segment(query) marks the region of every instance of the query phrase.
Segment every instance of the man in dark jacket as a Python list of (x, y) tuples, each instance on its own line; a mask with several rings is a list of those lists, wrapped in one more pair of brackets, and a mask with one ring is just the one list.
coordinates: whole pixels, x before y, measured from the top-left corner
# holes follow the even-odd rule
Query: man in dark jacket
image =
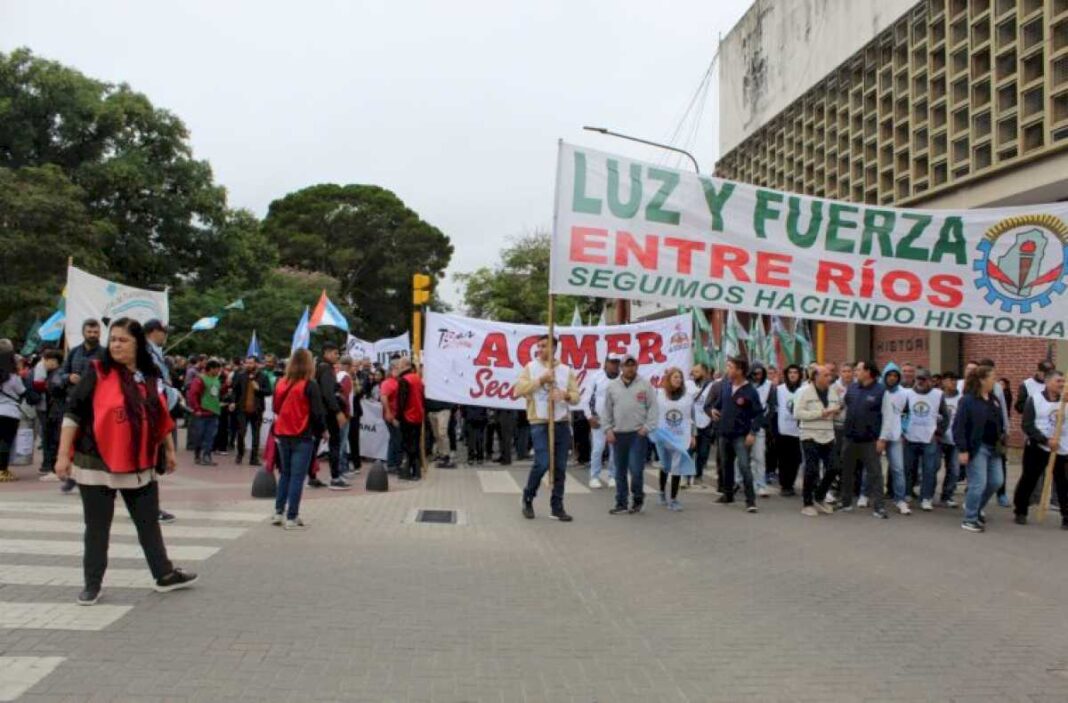
[[(338, 389), (335, 367), (339, 359), (339, 347), (331, 342), (326, 342), (322, 349), (322, 359), (317, 367), (316, 380), (320, 390), (324, 407), (326, 411), (326, 431), (328, 435), (328, 456), (331, 478), (329, 486), (330, 490), (350, 490), (352, 486), (340, 476), (340, 452), (341, 440), (340, 429), (345, 420)], [(309, 479), (309, 486), (320, 487), (324, 485), (316, 476)], [(322, 439), (321, 433), (315, 441), (316, 452)], [(313, 458), (313, 468), (317, 462)]]
[(88, 319), (83, 322), (82, 327), (83, 342), (70, 350), (65, 359), (61, 371), (60, 378), (71, 387), (77, 385), (90, 367), (93, 360), (103, 359), (103, 349), (100, 344), (101, 334), (101, 323), (94, 319)]
[(233, 384), (233, 396), (237, 422), (236, 463), (241, 464), (245, 455), (246, 435), (250, 427), (252, 432), (249, 454), (249, 464), (253, 466), (259, 465), (259, 438), (265, 406), (265, 400), (270, 392), (270, 383), (264, 371), (259, 368), (257, 357), (250, 357), (245, 360), (242, 369), (235, 374)]
[(734, 503), (735, 481), (735, 461), (742, 475), (748, 513), (757, 513), (756, 494), (750, 460), (750, 451), (756, 442), (758, 433), (764, 427), (765, 411), (757, 391), (747, 380), (748, 362), (741, 357), (730, 359), (727, 363), (727, 377), (714, 401), (711, 416), (719, 425), (721, 466), (723, 471), (723, 494), (716, 502), (725, 504)]
[(854, 491), (854, 479), (858, 463), (862, 465), (867, 488), (872, 494), (873, 517), (884, 519), (888, 517), (884, 505), (882, 470), (878, 455), (885, 450), (885, 442), (879, 439), (883, 422), (883, 398), (886, 390), (878, 381), (880, 369), (872, 362), (866, 361), (857, 363), (855, 374), (856, 382), (848, 387), (844, 401), (846, 416), (842, 431), (844, 443), (841, 466), (841, 495), (839, 501), (843, 511), (853, 511)]

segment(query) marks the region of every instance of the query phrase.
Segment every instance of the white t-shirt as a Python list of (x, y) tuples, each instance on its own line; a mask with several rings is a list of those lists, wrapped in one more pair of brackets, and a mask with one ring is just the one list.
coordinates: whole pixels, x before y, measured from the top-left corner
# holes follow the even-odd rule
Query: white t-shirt
[(794, 416), (794, 402), (804, 385), (799, 386), (797, 390), (791, 393), (786, 384), (782, 383), (776, 386), (778, 431), (780, 435), (795, 437), (800, 437), (800, 428)]
[(909, 420), (907, 429), (903, 435), (908, 441), (918, 443), (931, 443), (936, 432), (943, 393), (940, 389), (931, 389), (925, 394), (918, 393), (915, 389), (908, 389), (904, 391), (908, 410)]
[(698, 429), (704, 429), (708, 427), (712, 421), (710, 416), (705, 412), (704, 407), (709, 397), (710, 390), (714, 381), (708, 380), (702, 388), (697, 388), (694, 397), (694, 422)]
[(659, 427), (664, 430), (680, 438), (684, 444), (688, 444), (692, 431), (694, 403), (694, 397), (690, 394), (685, 392), (676, 400), (670, 399), (664, 389), (660, 389), (658, 393)]
[[(546, 418), (548, 414), (548, 407), (550, 387), (538, 384), (533, 394), (536, 415), (540, 418)], [(560, 363), (555, 366), (555, 389), (567, 390), (570, 367)], [(568, 419), (570, 408), (568, 402), (555, 402), (554, 407), (554, 420), (558, 422)], [(549, 369), (538, 360), (534, 359), (528, 365), (531, 379), (538, 379)]]
[[(1030, 397), (1036, 411), (1036, 426), (1047, 439), (1053, 437), (1055, 431), (1060, 405), (1060, 401), (1054, 402), (1048, 401), (1043, 393), (1039, 393)], [(1063, 456), (1068, 455), (1068, 422), (1064, 422), (1062, 428), (1058, 443), (1057, 454)], [(1048, 447), (1042, 445), (1041, 449), (1048, 452)]]

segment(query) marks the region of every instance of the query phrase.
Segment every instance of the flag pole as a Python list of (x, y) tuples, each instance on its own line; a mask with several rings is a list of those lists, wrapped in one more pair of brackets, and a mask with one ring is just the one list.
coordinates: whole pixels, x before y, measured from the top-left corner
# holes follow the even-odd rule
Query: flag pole
[(548, 429), (549, 473), (550, 487), (555, 485), (555, 472), (557, 468), (555, 464), (555, 405), (554, 396), (556, 375), (554, 362), (555, 358), (555, 345), (554, 341), (555, 323), (555, 303), (554, 296), (550, 293), (548, 299), (548, 330), (549, 368), (552, 378), (549, 389), (548, 408)]
[[(1040, 524), (1045, 520), (1050, 502), (1054, 467), (1058, 455), (1056, 450), (1051, 450), (1047, 463), (1042, 491), (1037, 514), (1037, 520)], [(1053, 437), (1060, 439), (1065, 421), (1066, 400), (1068, 402), (1068, 389), (1062, 390), (1058, 416)]]

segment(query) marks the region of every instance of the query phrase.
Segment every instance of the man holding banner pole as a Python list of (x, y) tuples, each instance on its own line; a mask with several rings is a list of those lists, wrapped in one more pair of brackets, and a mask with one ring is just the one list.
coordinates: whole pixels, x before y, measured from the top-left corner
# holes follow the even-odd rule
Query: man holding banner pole
[(580, 394), (576, 376), (571, 368), (552, 358), (552, 350), (559, 346), (546, 334), (537, 341), (537, 356), (525, 366), (514, 389), (515, 395), (526, 399), (528, 417), (534, 449), (534, 460), (523, 496), (523, 516), (528, 519), (534, 519), (533, 501), (541, 481), (549, 466), (549, 412), (552, 407), (554, 465), (552, 493), (550, 504), (552, 518), (568, 523), (573, 519), (564, 509), (563, 502), (567, 456), (572, 441), (568, 419), (571, 405), (579, 404)]

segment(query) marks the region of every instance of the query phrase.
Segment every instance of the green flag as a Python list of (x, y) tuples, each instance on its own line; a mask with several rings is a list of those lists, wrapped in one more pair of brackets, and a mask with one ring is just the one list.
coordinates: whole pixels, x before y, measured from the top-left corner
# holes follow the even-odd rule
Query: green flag
[(725, 356), (724, 361), (740, 355), (740, 342), (748, 339), (748, 335), (738, 320), (733, 309), (728, 312), (728, 317), (724, 332), (722, 347), (722, 351)]
[(797, 319), (795, 322), (795, 337), (800, 349), (801, 358), (800, 363), (805, 368), (814, 361), (813, 345), (808, 330), (808, 324), (806, 320)]
[(39, 318), (35, 318), (27, 334), (25, 343), (20, 352), (21, 356), (30, 356), (37, 348), (41, 341), (39, 334), (42, 322)]
[(747, 349), (750, 363), (759, 362), (766, 365), (769, 361), (765, 355), (766, 349), (765, 341), (766, 337), (763, 321), (761, 315), (752, 316)]
[(705, 315), (704, 311), (694, 307), (692, 311), (695, 327), (699, 332), (707, 334), (711, 332), (711, 326), (706, 315)]
[(782, 353), (786, 364), (795, 364), (795, 347), (796, 339), (794, 334), (787, 330), (783, 321), (779, 316), (773, 314), (772, 319), (772, 333), (778, 337), (780, 344)]

